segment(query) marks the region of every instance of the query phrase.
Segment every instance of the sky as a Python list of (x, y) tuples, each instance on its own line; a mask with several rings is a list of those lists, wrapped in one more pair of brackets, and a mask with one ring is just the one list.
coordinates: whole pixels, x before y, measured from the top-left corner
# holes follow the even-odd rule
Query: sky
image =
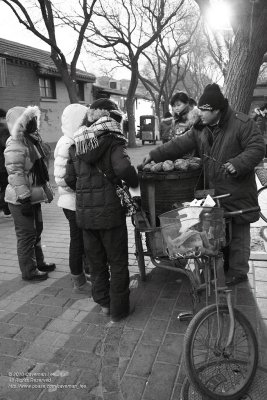
[[(50, 51), (50, 47), (31, 32), (26, 29), (23, 25), (19, 23), (16, 17), (10, 8), (0, 0), (0, 38), (6, 39), (44, 50)], [(78, 62), (77, 67), (88, 72), (94, 73), (96, 75), (101, 75), (102, 73), (99, 67), (100, 64), (98, 60), (94, 59), (83, 51)], [(71, 59), (71, 51), (74, 45), (71, 41), (72, 34), (63, 29), (62, 29), (57, 32), (57, 41), (59, 46), (63, 51), (69, 63)], [(129, 78), (129, 72), (120, 70), (113, 75), (115, 79)]]
[[(16, 17), (10, 8), (0, 0), (0, 38), (2, 38), (18, 42), (27, 45), (45, 50), (50, 52), (50, 47), (31, 32), (26, 29), (23, 25), (19, 23)], [(225, 29), (227, 23), (227, 15), (229, 11), (223, 4), (223, 0), (211, 0), (212, 6), (210, 9), (208, 17), (214, 29)], [(75, 40), (72, 30), (66, 28), (62, 28), (57, 31), (57, 43), (62, 50), (66, 57), (69, 63), (71, 60), (71, 52), (75, 45)], [(93, 73), (97, 76), (104, 75), (100, 68), (101, 64), (97, 59), (95, 59), (84, 51), (82, 51), (76, 67), (89, 72)], [(120, 68), (112, 74), (114, 79), (129, 79), (130, 75), (129, 70)]]

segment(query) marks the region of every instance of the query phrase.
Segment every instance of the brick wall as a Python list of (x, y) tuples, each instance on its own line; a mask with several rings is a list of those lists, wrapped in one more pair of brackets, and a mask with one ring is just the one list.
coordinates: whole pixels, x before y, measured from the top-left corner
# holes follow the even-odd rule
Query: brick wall
[[(56, 100), (45, 100), (40, 98), (39, 82), (38, 77), (33, 67), (26, 63), (24, 66), (22, 61), (12, 63), (7, 60), (7, 87), (0, 87), (0, 108), (7, 110), (12, 107), (20, 105), (18, 106), (38, 105), (41, 110), (41, 133), (44, 140), (50, 143), (53, 149), (61, 134), (61, 115), (65, 107), (70, 103), (67, 91), (63, 82), (59, 79), (56, 80)], [(83, 104), (89, 104), (93, 102), (92, 93), (92, 83), (85, 83), (85, 100)]]
[(40, 97), (38, 79), (35, 72), (33, 68), (29, 68), (28, 66), (24, 66), (19, 64), (12, 64), (7, 61), (7, 87), (0, 87), (0, 108), (7, 110), (14, 106), (18, 106), (39, 105), (39, 101)]

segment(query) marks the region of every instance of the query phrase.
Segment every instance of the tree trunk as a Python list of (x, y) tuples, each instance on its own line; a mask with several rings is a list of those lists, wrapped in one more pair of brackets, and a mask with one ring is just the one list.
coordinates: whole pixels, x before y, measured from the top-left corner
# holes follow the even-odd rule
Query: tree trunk
[(239, 28), (236, 34), (231, 54), (227, 73), (224, 85), (224, 92), (229, 101), (230, 105), (236, 110), (248, 113), (250, 108), (251, 103), (259, 72), (260, 67), (263, 61), (263, 57), (267, 50), (267, 37), (266, 33), (267, 19), (267, 11), (262, 9), (255, 9), (252, 22), (252, 30), (250, 29), (251, 23), (251, 14), (244, 15), (243, 23), (239, 23)]
[(55, 64), (58, 70), (61, 75), (62, 80), (66, 87), (68, 94), (70, 102), (71, 103), (78, 103), (79, 101), (76, 85), (76, 76), (72, 77), (68, 69), (67, 64), (63, 65), (65, 64), (59, 59), (51, 53), (51, 57)]
[(132, 71), (130, 83), (127, 95), (126, 105), (128, 120), (129, 127), (128, 142), (128, 147), (136, 147), (136, 139), (135, 118), (134, 108), (135, 98), (135, 94), (138, 82), (138, 63), (133, 63), (132, 66)]

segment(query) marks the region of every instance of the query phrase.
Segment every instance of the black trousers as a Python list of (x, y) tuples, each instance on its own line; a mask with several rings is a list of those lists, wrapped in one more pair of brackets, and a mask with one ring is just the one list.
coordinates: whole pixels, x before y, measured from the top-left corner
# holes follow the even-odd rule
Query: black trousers
[(68, 209), (62, 209), (69, 223), (70, 233), (69, 259), (69, 265), (71, 274), (75, 275), (79, 275), (84, 272), (83, 263), (84, 248), (83, 243), (83, 231), (77, 226), (76, 219), (76, 212)]
[(105, 307), (110, 307), (110, 311), (111, 317), (119, 317), (129, 311), (129, 281), (128, 258), (128, 236), (126, 222), (124, 224), (114, 228), (106, 230), (83, 230), (85, 252), (89, 262), (91, 271), (92, 295), (95, 302)]
[(17, 250), (19, 265), (23, 278), (29, 278), (36, 268), (44, 263), (44, 257), (41, 245), (41, 236), (43, 229), (43, 221), (42, 217), (41, 204), (37, 204), (33, 205), (34, 215), (32, 216), (24, 216), (21, 212), (21, 205), (14, 205), (9, 202), (9, 208), (11, 212), (14, 222), (17, 241)]

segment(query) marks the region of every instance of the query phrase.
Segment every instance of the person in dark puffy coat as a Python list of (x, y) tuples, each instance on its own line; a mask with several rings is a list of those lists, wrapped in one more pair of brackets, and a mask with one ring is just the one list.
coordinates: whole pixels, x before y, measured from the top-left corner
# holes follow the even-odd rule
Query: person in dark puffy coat
[(91, 268), (92, 295), (95, 302), (99, 304), (106, 315), (110, 313), (112, 322), (116, 322), (128, 316), (130, 312), (129, 293), (128, 246), (128, 237), (125, 212), (116, 193), (115, 184), (121, 184), (122, 179), (130, 187), (138, 187), (138, 178), (136, 170), (131, 164), (126, 148), (126, 140), (123, 134), (121, 124), (122, 116), (116, 104), (108, 99), (99, 99), (92, 104), (88, 112), (88, 118), (90, 126), (83, 126), (74, 134), (75, 146), (70, 147), (70, 159), (66, 171), (65, 182), (72, 188), (76, 179), (76, 216), (77, 224), (83, 231), (85, 253)]
[(199, 119), (199, 110), (191, 106), (192, 101), (185, 92), (178, 92), (173, 95), (170, 102), (172, 109), (172, 114), (170, 114), (171, 118), (164, 118), (162, 121), (162, 132), (161, 137), (163, 144), (174, 138), (181, 135), (191, 128)]
[[(151, 161), (159, 162), (169, 159), (173, 161), (196, 148), (202, 158), (207, 187), (215, 190), (215, 195), (230, 193), (231, 197), (223, 199), (221, 203), (225, 210), (230, 211), (258, 206), (257, 191), (254, 169), (264, 156), (265, 151), (264, 140), (255, 123), (247, 115), (232, 110), (217, 84), (212, 84), (207, 86), (199, 100), (198, 106), (200, 110), (201, 123), (197, 124), (183, 135), (151, 151), (144, 159), (143, 165)], [(250, 243), (250, 223), (257, 221), (259, 217), (259, 212), (253, 212), (233, 218), (232, 229), (232, 240), (229, 246), (229, 251), (225, 253), (225, 266), (228, 271), (226, 277), (226, 283), (231, 286), (246, 280), (249, 269)]]

